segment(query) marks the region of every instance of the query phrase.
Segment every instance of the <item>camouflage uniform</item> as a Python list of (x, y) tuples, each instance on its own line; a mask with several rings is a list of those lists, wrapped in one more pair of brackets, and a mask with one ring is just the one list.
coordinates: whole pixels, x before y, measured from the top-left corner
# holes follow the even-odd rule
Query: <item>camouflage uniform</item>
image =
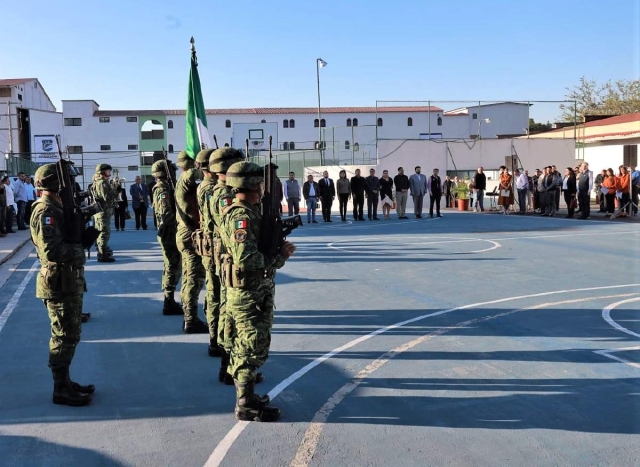
[[(276, 408), (267, 406), (269, 402), (268, 396), (257, 396), (253, 390), (256, 379), (256, 370), (267, 360), (271, 339), (274, 305), (273, 299), (275, 270), (282, 267), (285, 261), (283, 257), (267, 258), (258, 248), (258, 242), (261, 235), (262, 220), (259, 205), (253, 205), (243, 200), (235, 199), (232, 205), (224, 209), (220, 234), (226, 253), (223, 260), (222, 277), (226, 287), (226, 309), (233, 319), (234, 333), (233, 344), (228, 372), (234, 379), (237, 394), (236, 417), (241, 420), (272, 421), (276, 420), (281, 412)], [(239, 162), (231, 166), (227, 173), (227, 183), (234, 188), (256, 187), (263, 178), (261, 166), (248, 162)]]
[(193, 167), (193, 162), (183, 150), (178, 157), (178, 164), (184, 169), (177, 182), (175, 195), (178, 218), (178, 226), (176, 236), (176, 243), (182, 258), (182, 285), (180, 293), (184, 314), (184, 330), (188, 333), (209, 333), (208, 327), (198, 317), (198, 299), (205, 282), (205, 272), (200, 255), (196, 254), (191, 234), (199, 227), (200, 222), (196, 196), (197, 180), (202, 180), (202, 174), (199, 169)]
[(177, 229), (176, 208), (174, 194), (167, 177), (165, 161), (156, 161), (152, 167), (152, 174), (158, 179), (152, 191), (152, 198), (154, 215), (158, 225), (157, 238), (162, 250), (164, 265), (162, 280), (162, 288), (165, 294), (164, 298), (163, 315), (178, 315), (183, 313), (181, 307), (175, 302), (174, 293), (182, 273), (181, 262), (181, 256), (176, 245), (176, 233)]
[[(232, 345), (233, 327), (231, 317), (226, 311), (225, 303), (226, 297), (226, 288), (220, 279), (220, 265), (221, 257), (225, 252), (221, 240), (219, 231), (222, 221), (222, 213), (224, 209), (232, 204), (234, 196), (232, 189), (226, 184), (225, 175), (228, 169), (233, 163), (242, 161), (245, 157), (240, 151), (230, 148), (222, 148), (213, 152), (209, 160), (209, 170), (218, 175), (219, 178), (209, 201), (209, 211), (212, 215), (213, 225), (215, 274), (220, 288), (219, 295), (219, 318), (217, 330), (217, 342), (222, 351), (219, 375), (219, 380), (229, 385), (233, 385), (233, 379), (227, 372)], [(260, 375), (256, 377), (256, 382), (260, 382), (264, 378)]]
[[(53, 402), (58, 404), (75, 405), (87, 405), (91, 400), (90, 394), (96, 389), (92, 386), (81, 386), (71, 381), (69, 375), (69, 367), (80, 339), (83, 296), (87, 289), (84, 274), (85, 255), (83, 245), (64, 242), (65, 224), (62, 204), (51, 196), (45, 194), (33, 204), (30, 221), (31, 237), (36, 249), (41, 268), (36, 280), (36, 297), (42, 299), (48, 312), (51, 323), (51, 336), (49, 346), (49, 363), (54, 379), (54, 389)], [(46, 190), (58, 191), (56, 164), (46, 164), (36, 171), (36, 185)], [(47, 176), (46, 182), (41, 181)]]
[(104, 170), (111, 170), (111, 166), (104, 164), (99, 164), (96, 169), (96, 173), (93, 178), (92, 189), (95, 199), (102, 206), (102, 211), (94, 216), (95, 228), (99, 231), (99, 235), (96, 241), (96, 245), (98, 252), (98, 261), (113, 261), (113, 255), (112, 250), (107, 246), (110, 238), (110, 229), (114, 203), (118, 196), (118, 187), (114, 184), (112, 184), (101, 175)]

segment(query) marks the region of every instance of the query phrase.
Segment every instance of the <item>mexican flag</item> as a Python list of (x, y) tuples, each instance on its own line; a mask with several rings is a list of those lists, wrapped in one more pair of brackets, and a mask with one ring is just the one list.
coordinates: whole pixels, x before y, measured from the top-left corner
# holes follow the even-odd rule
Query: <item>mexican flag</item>
[(210, 147), (210, 138), (208, 133), (206, 116), (197, 66), (197, 60), (194, 46), (192, 46), (191, 68), (189, 78), (188, 98), (186, 114), (186, 151), (191, 158), (195, 159), (196, 155), (201, 149)]

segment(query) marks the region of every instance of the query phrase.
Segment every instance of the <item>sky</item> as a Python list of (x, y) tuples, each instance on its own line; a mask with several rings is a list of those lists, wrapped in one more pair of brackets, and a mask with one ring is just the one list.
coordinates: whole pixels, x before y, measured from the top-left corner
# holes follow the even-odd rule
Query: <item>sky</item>
[[(0, 78), (38, 78), (59, 111), (63, 99), (94, 99), (105, 110), (132, 109), (181, 109), (185, 108), (190, 60), (190, 37), (194, 36), (206, 108), (220, 108), (317, 106), (316, 58), (321, 57), (329, 64), (320, 71), (322, 106), (375, 106), (377, 101), (427, 101), (446, 109), (466, 104), (442, 101), (562, 100), (582, 76), (599, 81), (640, 78), (640, 0), (597, 1), (593, 0), (536, 1), (430, 0), (321, 0), (222, 1), (118, 0), (95, 2), (68, 0), (24, 0), (4, 9), (0, 52)], [(538, 121), (553, 120), (560, 114), (557, 103), (533, 105), (531, 114)]]

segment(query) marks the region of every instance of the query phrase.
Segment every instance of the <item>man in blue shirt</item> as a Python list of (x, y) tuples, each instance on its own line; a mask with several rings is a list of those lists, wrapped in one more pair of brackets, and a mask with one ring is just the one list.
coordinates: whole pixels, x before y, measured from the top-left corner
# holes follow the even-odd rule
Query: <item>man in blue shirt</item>
[(17, 218), (18, 230), (27, 230), (25, 223), (25, 211), (27, 200), (27, 190), (24, 183), (25, 179), (25, 175), (24, 172), (19, 172), (18, 177), (20, 178), (15, 182), (14, 187), (15, 201), (17, 205), (18, 209)]

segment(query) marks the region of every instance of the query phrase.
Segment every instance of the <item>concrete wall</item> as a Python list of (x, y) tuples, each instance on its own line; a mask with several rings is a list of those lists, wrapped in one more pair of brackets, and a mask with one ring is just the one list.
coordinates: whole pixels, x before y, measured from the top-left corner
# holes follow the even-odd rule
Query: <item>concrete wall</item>
[(638, 146), (640, 143), (640, 138), (634, 138), (636, 139), (609, 141), (589, 145), (583, 149), (575, 150), (581, 157), (584, 153), (584, 161), (589, 163), (589, 168), (596, 174), (601, 172), (601, 170), (611, 168), (617, 173), (619, 166), (623, 164), (623, 149), (625, 145), (634, 145)]

